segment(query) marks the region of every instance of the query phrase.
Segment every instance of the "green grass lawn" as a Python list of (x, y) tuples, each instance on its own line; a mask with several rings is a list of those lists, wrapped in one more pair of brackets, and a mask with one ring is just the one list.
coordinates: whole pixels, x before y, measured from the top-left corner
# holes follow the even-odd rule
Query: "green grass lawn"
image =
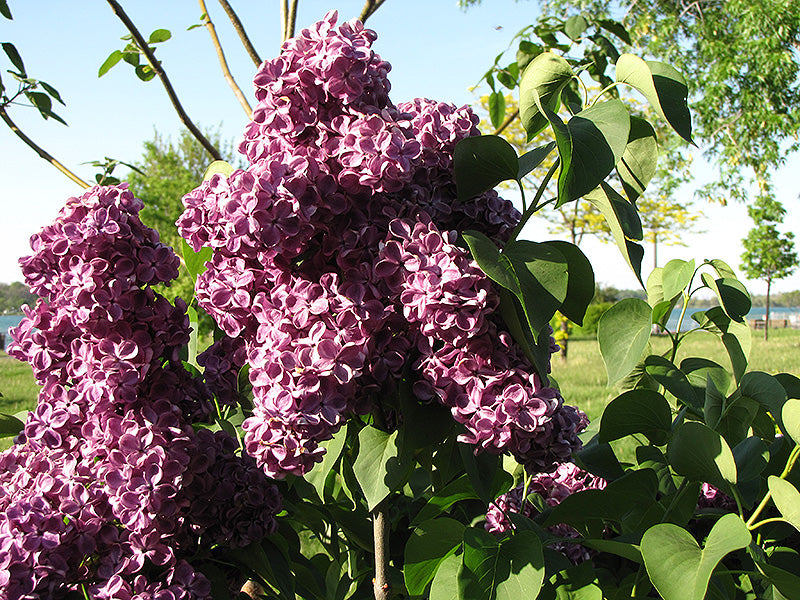
[(13, 414), (23, 410), (30, 410), (35, 404), (39, 389), (34, 379), (31, 368), (28, 364), (19, 361), (9, 356), (4, 352), (0, 351), (0, 393), (2, 397), (0, 401), (0, 413)]

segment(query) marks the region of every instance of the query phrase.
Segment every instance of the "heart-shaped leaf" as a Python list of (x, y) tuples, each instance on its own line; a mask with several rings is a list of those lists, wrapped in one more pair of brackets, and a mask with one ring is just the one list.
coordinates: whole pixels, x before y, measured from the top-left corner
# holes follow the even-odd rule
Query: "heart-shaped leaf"
[(800, 493), (790, 482), (775, 476), (768, 477), (768, 485), (773, 501), (784, 519), (800, 532)]
[(687, 103), (688, 89), (684, 78), (678, 71), (669, 65), (655, 61), (646, 61), (632, 54), (622, 54), (616, 64), (616, 78), (618, 82), (625, 83), (642, 93), (659, 115), (666, 120), (679, 135), (689, 143), (693, 143), (691, 136), (691, 119)]
[(730, 513), (720, 518), (711, 529), (704, 548), (700, 547), (688, 531), (671, 523), (663, 523), (653, 526), (644, 533), (640, 546), (647, 572), (653, 584), (664, 600), (703, 600), (713, 571), (723, 558), (729, 553), (746, 547), (751, 542), (751, 535), (742, 519), (737, 515)]
[(652, 315), (652, 310), (648, 304), (642, 300), (633, 298), (626, 298), (617, 303), (602, 315), (598, 323), (597, 337), (600, 349), (606, 368), (609, 386), (618, 381), (630, 373), (639, 361), (649, 341)]
[(662, 276), (662, 288), (665, 301), (669, 300), (680, 294), (689, 284), (694, 273), (695, 267), (695, 262), (693, 259), (689, 261), (685, 261), (678, 259), (672, 259), (665, 265)]
[(710, 483), (719, 488), (727, 489), (728, 484), (735, 485), (737, 481), (737, 469), (733, 454), (728, 444), (720, 434), (704, 424), (693, 421), (686, 421), (676, 428), (667, 448), (667, 456), (675, 471), (691, 480)]
[(414, 461), (398, 446), (398, 430), (390, 434), (367, 425), (358, 434), (359, 446), (359, 453), (353, 465), (353, 471), (367, 501), (368, 510), (372, 511), (388, 494), (400, 488), (407, 479)]
[(572, 69), (567, 61), (557, 54), (550, 52), (543, 52), (534, 57), (524, 69), (520, 83), (520, 99), (519, 103), (520, 117), (523, 126), (528, 133), (528, 140), (533, 138), (547, 126), (548, 118), (541, 111), (539, 106), (547, 107), (551, 111), (557, 111), (561, 102), (561, 91), (574, 76)]
[(650, 123), (639, 117), (631, 116), (629, 138), (621, 159), (617, 165), (616, 169), (626, 195), (631, 202), (635, 202), (642, 194), (655, 173), (658, 159), (658, 146), (655, 131)]
[(465, 527), (461, 522), (449, 518), (439, 518), (424, 522), (415, 528), (405, 547), (403, 575), (408, 592), (413, 595), (419, 595), (423, 594), (427, 586), (433, 579), (442, 562), (456, 551), (461, 545)]
[(635, 433), (642, 433), (655, 445), (665, 445), (669, 437), (671, 425), (671, 411), (668, 401), (660, 394), (652, 390), (644, 389), (635, 389), (626, 392), (611, 401), (604, 410), (601, 419), (599, 438), (600, 443), (613, 441)]
[(630, 129), (630, 119), (625, 105), (620, 101), (615, 99), (591, 106), (572, 116), (566, 124), (554, 112), (544, 109), (553, 127), (561, 163), (561, 169), (558, 180), (558, 199), (556, 207), (584, 196), (596, 188), (611, 172), (620, 161), (627, 145)]
[(516, 179), (519, 169), (519, 163), (516, 152), (512, 146), (504, 139), (498, 136), (490, 135), (466, 137), (456, 144), (453, 157), (458, 200), (465, 200), (484, 193), (503, 181)]
[(797, 445), (800, 445), (800, 400), (796, 399), (788, 399), (783, 405), (781, 412), (784, 427), (786, 432)]
[(707, 273), (703, 273), (701, 276), (703, 283), (715, 292), (726, 314), (734, 321), (743, 322), (751, 308), (751, 300), (749, 294), (744, 286), (738, 279), (728, 278), (721, 278), (715, 279)]

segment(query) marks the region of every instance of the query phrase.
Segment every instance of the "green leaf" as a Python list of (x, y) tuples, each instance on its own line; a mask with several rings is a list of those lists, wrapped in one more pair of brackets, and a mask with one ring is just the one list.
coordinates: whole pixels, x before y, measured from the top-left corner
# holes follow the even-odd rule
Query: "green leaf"
[(680, 365), (680, 370), (684, 373), (696, 392), (697, 398), (705, 398), (707, 382), (710, 377), (716, 388), (726, 394), (730, 387), (731, 381), (731, 376), (726, 368), (713, 361), (703, 358), (691, 357), (683, 360)]
[(151, 81), (156, 75), (155, 71), (148, 65), (147, 64), (143, 65), (139, 65), (135, 67), (135, 73), (138, 78), (142, 81)]
[(689, 261), (685, 261), (678, 259), (672, 259), (665, 265), (662, 276), (662, 284), (664, 299), (669, 300), (679, 295), (690, 283), (695, 270), (695, 262), (693, 259)]
[(0, 13), (7, 19), (12, 21), (13, 17), (6, 0), (0, 0)]
[(754, 480), (758, 478), (766, 467), (768, 463), (769, 453), (767, 444), (759, 437), (755, 436), (751, 436), (743, 440), (733, 448), (733, 453), (737, 467), (737, 478), (740, 483)]
[(456, 144), (453, 158), (458, 200), (462, 201), (479, 195), (493, 188), (502, 181), (516, 179), (519, 169), (519, 161), (515, 150), (506, 140), (498, 136), (489, 135), (464, 138)]
[(475, 446), (459, 442), (457, 446), (466, 472), (473, 489), (479, 498), (486, 504), (492, 501), (505, 491), (498, 492), (499, 476), (506, 472), (501, 468), (502, 463), (499, 456), (486, 453), (475, 454)]
[(0, 438), (13, 437), (17, 436), (24, 428), (25, 423), (16, 417), (16, 416), (0, 413)]
[(564, 27), (564, 31), (567, 36), (574, 41), (578, 41), (581, 37), (583, 33), (588, 27), (588, 23), (584, 17), (580, 15), (576, 15), (568, 18), (565, 22)]
[(785, 432), (797, 445), (800, 445), (800, 400), (796, 399), (789, 399), (782, 405), (781, 416)]
[(50, 96), (61, 104), (65, 106), (65, 104), (57, 90), (45, 82), (40, 80), (38, 83)]
[(288, 560), (284, 551), (269, 540), (266, 539), (259, 543), (255, 543), (243, 548), (224, 550), (223, 555), (226, 559), (244, 567), (260, 578), (274, 586), (279, 592), (279, 598), (288, 600), (294, 598), (294, 582)]
[(501, 543), (483, 529), (469, 528), (464, 531), (464, 543), (463, 566), (458, 576), (459, 584), (459, 597), (465, 600), (491, 599), (496, 600), (518, 600), (525, 597), (536, 597), (544, 580), (544, 560), (541, 542), (533, 531), (519, 531)]
[(691, 480), (710, 483), (721, 489), (727, 489), (728, 484), (735, 485), (737, 481), (737, 469), (733, 454), (728, 444), (720, 434), (704, 424), (693, 421), (687, 421), (678, 426), (674, 432), (667, 449), (667, 456), (675, 471)]
[(169, 40), (171, 37), (171, 31), (164, 29), (158, 29), (153, 31), (150, 35), (148, 40), (148, 44), (160, 43)]
[[(731, 446), (735, 446), (745, 439), (760, 406), (754, 400), (743, 396), (738, 391), (727, 398), (722, 397), (723, 401), (717, 421), (712, 427), (721, 434)], [(713, 388), (713, 382), (709, 381), (709, 385)]]
[(588, 306), (594, 297), (595, 289), (595, 282), (594, 273), (590, 262), (583, 252), (575, 245), (568, 242), (555, 240), (543, 243), (556, 249), (567, 261), (567, 269), (568, 275), (566, 297), (559, 309), (562, 314), (581, 327)]
[(616, 169), (626, 195), (631, 202), (635, 202), (642, 194), (655, 173), (658, 159), (658, 146), (655, 131), (650, 123), (640, 117), (630, 116), (630, 131), (628, 141), (621, 159), (617, 165)]
[(702, 408), (702, 403), (696, 394), (694, 389), (684, 373), (670, 361), (663, 357), (656, 355), (650, 355), (644, 359), (645, 371), (670, 393), (682, 404), (698, 408)]
[(422, 595), (444, 560), (453, 554), (461, 545), (465, 529), (465, 525), (453, 519), (447, 518), (440, 518), (423, 522), (415, 528), (405, 546), (403, 574), (406, 587), (410, 595)]
[(549, 336), (541, 335), (534, 339), (523, 308), (518, 297), (505, 288), (501, 288), (499, 292), (500, 298), (500, 313), (509, 331), (526, 356), (533, 366), (535, 371), (543, 380), (548, 378), (551, 355), (549, 341)]
[(684, 529), (670, 523), (662, 523), (649, 528), (642, 537), (641, 548), (647, 573), (660, 595), (666, 600), (703, 600), (713, 571), (725, 556), (731, 552), (744, 548), (751, 542), (751, 535), (742, 519), (737, 515), (730, 513), (720, 518), (711, 529), (704, 548), (700, 547), (690, 533)]
[(751, 349), (751, 331), (746, 323), (733, 321), (721, 307), (717, 306), (702, 312), (697, 312), (692, 315), (692, 319), (699, 323), (705, 329), (719, 336), (730, 358), (736, 380), (740, 380), (746, 371)]
[(491, 279), (504, 288), (519, 296), (521, 292), (519, 280), (509, 258), (501, 253), (493, 241), (484, 234), (476, 231), (466, 231), (461, 234), (467, 244), (474, 259), (483, 272)]
[(642, 433), (649, 439), (651, 443), (658, 446), (666, 444), (669, 438), (672, 421), (670, 406), (666, 399), (657, 392), (645, 389), (635, 389), (624, 393), (613, 400), (606, 406), (602, 414), (599, 437), (601, 443), (614, 441), (635, 433)]
[(626, 261), (642, 284), (641, 267), (644, 251), (641, 245), (631, 240), (642, 240), (643, 234), (640, 219), (634, 207), (623, 198), (605, 182), (584, 197), (595, 206), (603, 215), (611, 231), (613, 238)]
[(732, 268), (724, 261), (719, 259), (711, 259), (704, 262), (714, 268), (720, 278), (726, 278), (737, 279), (736, 275)]
[(497, 129), (503, 122), (505, 116), (506, 104), (504, 95), (502, 91), (497, 92), (492, 92), (488, 98), (488, 107), (491, 124)]
[(234, 167), (225, 161), (221, 160), (215, 160), (207, 167), (203, 175), (203, 182), (210, 180), (214, 175), (221, 174), (223, 178), (227, 178), (235, 171)]
[(318, 445), (326, 451), (320, 464), (315, 466), (310, 472), (305, 475), (305, 479), (311, 483), (316, 489), (320, 499), (325, 500), (324, 490), (327, 477), (337, 462), (344, 448), (347, 436), (347, 428), (343, 427), (330, 439), (322, 442)]
[(534, 57), (524, 69), (520, 83), (520, 97), (519, 106), (521, 122), (528, 134), (528, 140), (532, 139), (547, 126), (549, 121), (548, 117), (541, 112), (539, 105), (546, 107), (551, 111), (557, 111), (561, 102), (561, 91), (574, 76), (573, 70), (565, 59), (558, 55), (551, 52), (543, 52)]
[(678, 301), (678, 296), (668, 300), (664, 297), (662, 277), (663, 279), (663, 268), (657, 266), (651, 272), (647, 280), (646, 287), (648, 304), (653, 308), (653, 324), (657, 323), (664, 329), (666, 329), (666, 325), (672, 312)]
[(519, 168), (516, 179), (520, 181), (528, 174), (541, 164), (544, 160), (552, 151), (556, 146), (555, 142), (550, 142), (547, 144), (529, 151), (519, 157)]
[(743, 322), (751, 308), (751, 300), (749, 294), (743, 284), (736, 279), (730, 278), (720, 278), (716, 280), (707, 273), (702, 273), (701, 276), (703, 283), (714, 291), (718, 298), (726, 314), (734, 321)]
[(468, 475), (464, 474), (455, 480), (449, 483), (432, 497), (428, 501), (412, 521), (412, 525), (437, 517), (442, 513), (459, 501), (465, 500), (478, 499)]
[(369, 426), (362, 429), (359, 433), (359, 451), (353, 466), (354, 473), (367, 501), (368, 510), (372, 511), (378, 504), (392, 492), (400, 488), (405, 482), (410, 474), (412, 463), (397, 445), (398, 430), (390, 434)]
[(646, 61), (632, 54), (622, 54), (616, 64), (616, 81), (630, 85), (644, 95), (650, 104), (661, 117), (665, 119), (678, 134), (687, 142), (693, 143), (691, 136), (691, 119), (687, 103), (688, 89), (684, 78), (676, 69), (664, 63), (653, 61)]
[(800, 532), (800, 493), (790, 482), (775, 476), (769, 476), (768, 481), (768, 487), (773, 501), (784, 519)]
[(620, 101), (615, 99), (593, 105), (574, 115), (565, 123), (554, 113), (545, 108), (546, 113), (552, 124), (562, 164), (558, 180), (558, 199), (556, 207), (584, 196), (596, 188), (611, 172), (621, 159), (627, 145), (630, 129), (630, 119), (625, 105)]
[(431, 585), (429, 597), (430, 600), (453, 600), (455, 592), (458, 588), (458, 577), (462, 564), (462, 556), (450, 555), (441, 562)]
[(52, 101), (49, 95), (41, 92), (26, 92), (26, 96), (37, 109), (39, 111), (43, 118), (47, 119), (51, 115)]
[(538, 340), (539, 333), (548, 325), (550, 320), (566, 299), (568, 284), (567, 261), (555, 246), (523, 240), (509, 243), (502, 254), (509, 259), (520, 284), (519, 298), (525, 311), (534, 339)]
[(16, 68), (22, 77), (27, 77), (27, 75), (23, 61), (15, 46), (9, 42), (3, 42), (2, 47), (5, 53), (11, 62)]
[(800, 598), (800, 578), (794, 573), (759, 560), (754, 561), (759, 570), (765, 575), (767, 579), (782, 594), (781, 598), (773, 595), (773, 600), (779, 600), (782, 598), (789, 600)]
[(120, 62), (123, 56), (122, 51), (116, 50), (109, 55), (100, 67), (98, 73), (98, 77), (102, 77), (104, 75), (113, 67)]
[[(767, 410), (771, 415), (785, 435), (789, 435), (793, 440), (798, 441), (788, 430), (783, 418), (783, 408), (787, 401), (785, 389), (776, 378), (766, 373), (756, 371), (752, 371), (747, 373), (742, 377), (739, 388), (743, 396), (753, 399)], [(800, 431), (797, 436), (800, 437)]]
[(184, 263), (191, 278), (194, 283), (199, 275), (203, 273), (206, 269), (206, 263), (212, 259), (213, 250), (209, 247), (203, 247), (196, 253), (185, 240), (181, 239), (182, 253)]
[(620, 39), (626, 44), (631, 45), (631, 38), (626, 28), (620, 23), (616, 21), (607, 19), (600, 19), (596, 21), (602, 28), (611, 33)]
[(652, 310), (646, 302), (633, 298), (628, 298), (620, 301), (603, 314), (598, 323), (597, 337), (602, 357), (606, 367), (609, 385), (618, 381), (630, 373), (639, 361), (649, 341), (651, 324)]

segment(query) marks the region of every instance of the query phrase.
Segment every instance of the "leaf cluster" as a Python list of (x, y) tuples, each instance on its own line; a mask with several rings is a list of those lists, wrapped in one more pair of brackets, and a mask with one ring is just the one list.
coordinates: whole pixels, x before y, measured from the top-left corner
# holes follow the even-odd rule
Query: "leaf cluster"
[[(141, 81), (148, 81), (155, 78), (157, 65), (151, 65), (143, 51), (134, 41), (131, 33), (119, 38), (126, 43), (122, 50), (114, 50), (106, 59), (98, 70), (98, 76), (102, 77), (112, 68), (122, 61), (132, 66), (136, 75)], [(157, 44), (165, 42), (172, 37), (171, 32), (165, 29), (155, 29), (148, 37), (147, 44), (150, 51), (155, 54)], [(142, 64), (142, 57), (146, 58)]]

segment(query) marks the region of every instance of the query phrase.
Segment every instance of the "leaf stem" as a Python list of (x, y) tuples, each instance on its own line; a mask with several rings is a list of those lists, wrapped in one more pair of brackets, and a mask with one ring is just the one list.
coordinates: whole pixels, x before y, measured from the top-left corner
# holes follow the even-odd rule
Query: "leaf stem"
[(590, 107), (595, 105), (605, 93), (618, 86), (619, 82), (615, 82), (610, 84), (601, 90), (591, 103)]
[(688, 307), (689, 296), (684, 289), (682, 292), (683, 301), (683, 305), (677, 325), (675, 337), (672, 340), (672, 349), (671, 362), (674, 362), (677, 354), (678, 348), (681, 338), (680, 333), (683, 321)]
[(517, 237), (531, 216), (536, 212), (539, 207), (537, 205), (551, 179), (560, 165), (560, 158), (556, 158), (553, 164), (548, 171), (543, 180), (531, 204), (523, 213), (519, 222), (513, 231), (507, 243), (513, 242)]
[[(764, 509), (771, 498), (771, 491), (768, 490), (761, 502), (746, 523), (749, 530), (752, 530), (764, 523), (754, 524), (758, 516)], [(787, 464), (779, 478), (785, 480), (789, 473), (800, 456), (800, 446), (795, 446), (790, 455), (787, 461)]]

